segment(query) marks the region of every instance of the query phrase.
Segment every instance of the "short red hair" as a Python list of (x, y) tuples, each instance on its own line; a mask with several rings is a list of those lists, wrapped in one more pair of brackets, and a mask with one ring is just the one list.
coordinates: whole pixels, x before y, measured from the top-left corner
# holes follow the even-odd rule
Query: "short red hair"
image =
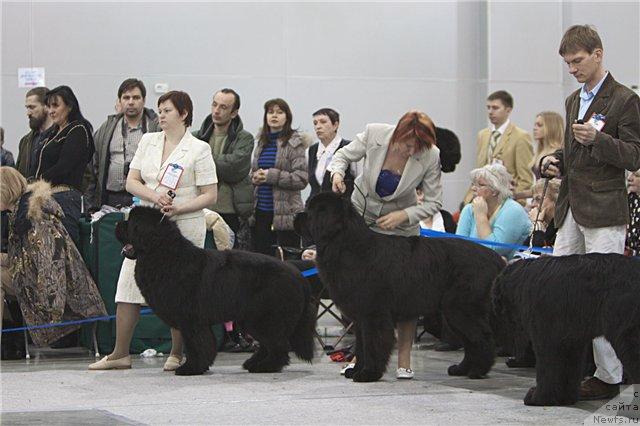
[(429, 116), (422, 112), (413, 110), (406, 113), (399, 120), (390, 141), (390, 145), (393, 145), (409, 138), (414, 138), (416, 142), (416, 151), (421, 152), (425, 149), (429, 149), (436, 144), (435, 125)]

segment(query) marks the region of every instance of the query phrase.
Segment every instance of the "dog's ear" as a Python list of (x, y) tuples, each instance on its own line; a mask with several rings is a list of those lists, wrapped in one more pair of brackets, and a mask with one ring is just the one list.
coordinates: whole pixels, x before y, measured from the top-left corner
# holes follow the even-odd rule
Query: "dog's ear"
[(296, 214), (294, 221), (294, 229), (297, 234), (303, 239), (310, 240), (311, 236), (309, 234), (307, 226), (307, 212), (301, 212)]
[(436, 143), (440, 151), (440, 157), (441, 169), (443, 173), (453, 172), (461, 159), (461, 147), (460, 142), (455, 133), (447, 129), (436, 127)]

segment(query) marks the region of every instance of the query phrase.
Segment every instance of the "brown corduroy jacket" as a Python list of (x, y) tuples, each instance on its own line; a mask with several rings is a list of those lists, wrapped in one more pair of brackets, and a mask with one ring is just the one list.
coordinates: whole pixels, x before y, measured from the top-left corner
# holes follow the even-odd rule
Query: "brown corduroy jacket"
[(557, 227), (561, 227), (569, 207), (576, 222), (585, 227), (594, 228), (623, 225), (629, 222), (629, 213), (625, 180), (625, 170), (635, 171), (640, 168), (640, 98), (632, 90), (617, 82), (609, 73), (584, 116), (586, 123), (594, 113), (605, 116), (605, 125), (597, 134), (593, 144), (585, 146), (575, 140), (572, 130), (572, 125), (578, 117), (580, 105), (580, 89), (571, 94), (566, 101), (566, 123), (564, 148), (556, 153), (562, 161), (564, 173), (556, 206), (555, 221)]

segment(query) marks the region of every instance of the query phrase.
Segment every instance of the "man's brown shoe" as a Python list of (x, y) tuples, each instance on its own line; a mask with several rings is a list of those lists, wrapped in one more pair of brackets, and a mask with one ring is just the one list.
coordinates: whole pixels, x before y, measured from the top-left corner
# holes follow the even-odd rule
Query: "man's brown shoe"
[(579, 392), (579, 400), (585, 401), (598, 400), (605, 400), (612, 399), (620, 393), (620, 384), (609, 384), (595, 377), (590, 377), (582, 382)]

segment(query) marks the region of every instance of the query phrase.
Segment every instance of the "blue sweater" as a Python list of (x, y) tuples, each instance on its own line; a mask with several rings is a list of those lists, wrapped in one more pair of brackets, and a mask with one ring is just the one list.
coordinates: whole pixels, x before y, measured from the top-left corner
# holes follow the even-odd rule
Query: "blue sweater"
[[(275, 133), (269, 133), (269, 142), (266, 144), (261, 152), (257, 163), (259, 168), (267, 170), (275, 167), (277, 151), (277, 141), (280, 134), (279, 132)], [(270, 212), (274, 212), (273, 193), (273, 187), (269, 184), (264, 183), (258, 186), (257, 195), (257, 203), (256, 208), (261, 211)]]
[[(492, 233), (483, 239), (486, 240), (510, 244), (522, 244), (529, 235), (532, 224), (526, 212), (522, 206), (512, 199), (507, 199), (493, 217), (490, 222)], [(468, 204), (462, 210), (457, 228), (456, 234), (479, 239), (472, 205)], [(501, 247), (489, 246), (496, 251), (509, 259), (514, 255), (516, 251)]]

